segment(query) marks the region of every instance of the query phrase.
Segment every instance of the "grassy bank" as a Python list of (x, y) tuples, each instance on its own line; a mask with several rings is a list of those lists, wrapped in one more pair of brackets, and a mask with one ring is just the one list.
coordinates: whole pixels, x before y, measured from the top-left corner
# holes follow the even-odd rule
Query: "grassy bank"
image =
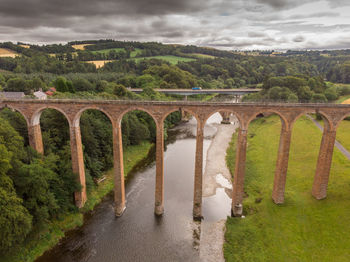
[(336, 140), (340, 142), (349, 152), (350, 150), (350, 138), (349, 140), (350, 121), (348, 120), (345, 120), (341, 121), (337, 129), (337, 131)]
[[(106, 179), (98, 185), (95, 189), (88, 193), (88, 200), (82, 209), (75, 213), (64, 214), (62, 217), (47, 224), (45, 228), (38, 229), (29, 236), (21, 247), (16, 250), (16, 254), (12, 254), (5, 257), (0, 257), (0, 262), (29, 262), (33, 261), (47, 250), (55, 246), (64, 235), (66, 231), (73, 229), (79, 226), (83, 225), (83, 213), (90, 211), (102, 200), (105, 195), (112, 191), (114, 185), (113, 170), (106, 172)], [(129, 174), (132, 169), (141, 161), (147, 157), (152, 145), (148, 142), (143, 142), (142, 144), (135, 146), (131, 146), (124, 150), (124, 165), (125, 175)]]
[[(225, 236), (224, 254), (226, 261), (350, 261), (349, 244), (350, 224), (348, 223), (350, 214), (350, 178), (348, 174), (350, 170), (350, 164), (336, 148), (334, 152), (327, 199), (320, 201), (315, 200), (311, 195), (311, 190), (321, 138), (321, 133), (313, 123), (304, 117), (296, 122), (293, 130), (286, 187), (285, 201), (284, 205), (275, 205), (271, 199), (275, 166), (281, 125), (278, 117), (272, 117), (256, 120), (249, 126), (245, 190), (247, 195), (244, 201), (245, 218), (229, 218), (226, 223), (227, 229)], [(233, 147), (235, 142), (233, 141), (227, 153), (227, 159), (231, 172), (233, 172), (235, 152)]]

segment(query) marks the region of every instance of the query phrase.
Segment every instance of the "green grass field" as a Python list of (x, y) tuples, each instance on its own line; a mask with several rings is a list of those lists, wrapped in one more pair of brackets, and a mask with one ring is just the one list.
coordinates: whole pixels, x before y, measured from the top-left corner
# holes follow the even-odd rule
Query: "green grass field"
[(350, 121), (346, 120), (342, 120), (344, 121), (341, 121), (337, 129), (336, 140), (340, 142), (349, 152), (350, 150), (350, 138), (349, 134), (350, 128)]
[(160, 59), (169, 62), (171, 64), (177, 64), (179, 62), (188, 62), (196, 60), (197, 59), (182, 57), (180, 57), (168, 55), (166, 56), (159, 56), (143, 57), (131, 58), (133, 59), (137, 62), (139, 62), (145, 59)]
[[(15, 254), (0, 257), (0, 262), (31, 262), (43, 254), (47, 250), (51, 248), (57, 244), (61, 238), (63, 238), (66, 231), (71, 230), (79, 226), (83, 225), (83, 213), (90, 211), (99, 203), (100, 203), (104, 196), (113, 190), (114, 185), (113, 170), (106, 172), (106, 179), (101, 183), (92, 191), (88, 193), (88, 200), (85, 205), (80, 211), (80, 212), (65, 214), (62, 217), (51, 222), (44, 228), (40, 228), (39, 232), (35, 232), (28, 238), (26, 240), (22, 246), (17, 249)], [(128, 147), (124, 152), (124, 168), (125, 176), (127, 176), (133, 168), (136, 165), (146, 157), (152, 146), (149, 142), (144, 142), (139, 145)]]
[(130, 57), (132, 58), (141, 53), (142, 51), (142, 49), (136, 48), (135, 49), (135, 50), (130, 53)]
[[(226, 225), (227, 229), (225, 236), (224, 253), (226, 261), (350, 261), (350, 222), (350, 163), (336, 148), (334, 152), (327, 199), (318, 201), (311, 196), (311, 191), (322, 133), (311, 121), (303, 117), (295, 123), (293, 130), (286, 187), (285, 201), (284, 205), (275, 205), (271, 199), (275, 166), (281, 125), (278, 117), (272, 117), (255, 120), (249, 127), (245, 188), (247, 195), (243, 204), (246, 218), (228, 218)], [(234, 165), (235, 150), (233, 141), (227, 152), (227, 161), (232, 172)], [(350, 138), (345, 132), (337, 135)]]
[[(109, 49), (104, 49), (100, 50), (92, 51), (92, 53), (102, 53), (106, 54), (113, 50), (117, 52), (121, 52), (121, 51), (125, 52), (125, 49), (123, 48), (113, 48)], [(136, 56), (137, 54), (141, 53), (142, 49), (137, 48), (136, 47), (134, 51), (131, 51), (130, 56), (132, 58)]]
[(192, 53), (189, 55), (191, 55), (198, 58), (208, 58), (213, 59), (217, 57), (214, 56), (205, 54), (197, 53)]

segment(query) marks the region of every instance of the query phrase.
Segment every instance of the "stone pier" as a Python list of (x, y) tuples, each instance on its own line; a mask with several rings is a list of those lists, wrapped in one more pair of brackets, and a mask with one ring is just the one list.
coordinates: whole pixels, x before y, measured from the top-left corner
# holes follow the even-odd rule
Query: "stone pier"
[(222, 117), (221, 125), (222, 124), (231, 124), (230, 119), (230, 112), (220, 112), (220, 114)]
[(72, 165), (73, 173), (77, 174), (77, 178), (81, 187), (81, 191), (77, 192), (75, 192), (75, 200), (76, 206), (80, 208), (83, 207), (87, 199), (86, 189), (85, 176), (84, 162), (83, 157), (83, 152), (81, 138), (80, 126), (75, 126), (77, 127), (70, 127), (70, 135), (71, 153)]
[(124, 174), (123, 153), (122, 136), (121, 127), (121, 123), (117, 121), (117, 123), (113, 121), (112, 125), (113, 131), (112, 129), (113, 139), (113, 149), (114, 165), (115, 185), (114, 189), (115, 211), (115, 216), (121, 216), (125, 209), (125, 195)]
[(316, 169), (312, 191), (312, 195), (317, 199), (322, 199), (326, 198), (327, 194), (327, 189), (329, 177), (332, 161), (333, 152), (336, 136), (336, 130), (330, 130), (330, 126), (325, 126), (321, 142), (319, 154)]
[(236, 154), (235, 169), (233, 185), (232, 200), (232, 208), (231, 212), (232, 216), (242, 216), (243, 212), (243, 208), (244, 186), (245, 166), (246, 158), (247, 136), (247, 130), (243, 129), (239, 129), (238, 134)]
[(155, 214), (158, 215), (162, 215), (164, 212), (164, 126), (163, 122), (159, 122), (157, 126), (156, 139), (156, 176), (155, 197)]
[(195, 165), (194, 186), (194, 191), (193, 212), (193, 216), (195, 220), (201, 220), (202, 218), (202, 192), (203, 188), (202, 184), (203, 178), (203, 145), (204, 129), (203, 122), (198, 121), (197, 124), (196, 146)]
[(42, 141), (42, 137), (41, 132), (40, 123), (33, 125), (29, 125), (28, 128), (29, 143), (31, 147), (41, 154), (44, 154), (43, 144)]
[(284, 201), (284, 195), (286, 180), (288, 166), (289, 154), (291, 138), (291, 129), (285, 127), (283, 124), (280, 136), (280, 140), (277, 158), (276, 165), (274, 183), (273, 189), (272, 196), (273, 201), (277, 204), (282, 204)]

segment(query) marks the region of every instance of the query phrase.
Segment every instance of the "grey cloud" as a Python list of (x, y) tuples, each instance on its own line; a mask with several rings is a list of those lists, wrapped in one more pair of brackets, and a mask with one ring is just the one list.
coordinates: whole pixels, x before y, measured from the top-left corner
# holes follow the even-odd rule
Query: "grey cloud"
[(318, 42), (314, 41), (310, 41), (306, 43), (305, 47), (312, 50), (312, 49), (316, 50), (323, 49), (349, 49), (350, 45), (350, 39), (348, 36), (347, 38), (339, 39), (332, 39), (332, 41), (322, 41)]
[(330, 7), (335, 8), (346, 6), (349, 6), (350, 4), (350, 2), (347, 0), (328, 0)]
[[(263, 49), (319, 47), (309, 40), (332, 46), (331, 35), (349, 35), (350, 25), (344, 12), (349, 0), (327, 0), (332, 8), (344, 6), (341, 10), (317, 10), (321, 0), (174, 0), (36, 0), (0, 0), (0, 41), (47, 42), (61, 42), (75, 40), (109, 38), (121, 40), (160, 41), (167, 43), (181, 43), (202, 45), (228, 49), (233, 48), (258, 48)], [(307, 10), (302, 15), (291, 9), (304, 5), (315, 7)], [(349, 41), (334, 39), (334, 46), (345, 46)], [(337, 17), (338, 24), (334, 24), (331, 17)], [(316, 24), (315, 17), (323, 17)]]
[(329, 33), (341, 30), (345, 31), (350, 29), (350, 24), (343, 24), (329, 25), (319, 24), (305, 23), (305, 21), (301, 21), (299, 22), (288, 22), (272, 24), (266, 25), (266, 29), (274, 30), (278, 30), (284, 33), (299, 33), (303, 32), (304, 33), (308, 32), (313, 33)]
[(258, 3), (266, 5), (272, 8), (277, 10), (288, 9), (296, 7), (304, 4), (319, 1), (317, 0), (256, 0), (257, 2)]
[(130, 14), (147, 15), (177, 13), (189, 13), (199, 11), (205, 6), (201, 1), (196, 1), (196, 3), (191, 3), (191, 1), (181, 0), (174, 1), (170, 0), (101, 0), (97, 1), (93, 0), (50, 0), (2, 0), (0, 3), (0, 12), (4, 14), (11, 15), (31, 16), (38, 15), (47, 14), (67, 16), (81, 16), (101, 14)]
[(258, 3), (266, 4), (274, 8), (279, 9), (285, 7), (289, 5), (289, 1), (287, 0), (257, 0)]
[(254, 38), (258, 38), (267, 36), (266, 35), (266, 34), (262, 32), (253, 31), (249, 31), (251, 32), (248, 32), (248, 36)]
[(169, 32), (161, 34), (162, 37), (171, 38), (176, 38), (183, 37), (184, 35), (184, 33), (179, 31), (175, 31), (173, 32)]
[(254, 47), (259, 46), (263, 46), (268, 47), (273, 45), (282, 43), (286, 41), (287, 40), (283, 38), (279, 39), (276, 39), (271, 37), (267, 37), (262, 39), (260, 39), (242, 38), (244, 37), (240, 38), (222, 39), (207, 39), (204, 43), (204, 45), (211, 46), (215, 47), (215, 46), (228, 48), (235, 49)]
[(304, 37), (300, 35), (296, 36), (293, 38), (294, 43), (295, 42), (304, 42), (305, 41), (305, 37)]
[(101, 0), (97, 1), (93, 0), (51, 0), (0, 0), (0, 14), (2, 18), (6, 18), (13, 26), (24, 27), (37, 26), (43, 24), (52, 20), (61, 23), (68, 17), (84, 17), (107, 16), (113, 16), (117, 15), (124, 16), (130, 16), (138, 17), (158, 15), (177, 14), (188, 14), (201, 11), (205, 6), (204, 0), (199, 1), (175, 0), (177, 1), (169, 0)]
[(317, 17), (335, 17), (339, 16), (339, 13), (335, 12), (317, 12), (319, 13), (315, 13), (306, 15), (296, 15), (290, 16), (286, 19), (301, 19)]

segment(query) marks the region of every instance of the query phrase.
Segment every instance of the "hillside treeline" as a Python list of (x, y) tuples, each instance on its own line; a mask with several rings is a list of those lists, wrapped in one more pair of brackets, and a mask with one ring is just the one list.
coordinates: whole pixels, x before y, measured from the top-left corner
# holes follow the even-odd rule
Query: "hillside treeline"
[[(350, 54), (349, 50), (323, 51), (290, 51), (274, 56), (257, 56), (241, 55), (234, 52), (194, 46), (172, 45), (166, 45), (154, 42), (145, 43), (128, 41), (116, 41), (108, 40), (75, 41), (64, 45), (59, 44), (39, 46), (30, 44), (30, 48), (24, 48), (9, 42), (0, 44), (0, 47), (11, 49), (23, 55), (15, 58), (0, 58), (0, 69), (12, 72), (29, 74), (38, 73), (64, 74), (75, 73), (96, 73), (100, 74), (111, 73), (134, 75), (138, 76), (142, 75), (143, 71), (154, 65), (169, 65), (166, 61), (152, 59), (136, 62), (131, 57), (131, 53), (137, 50), (133, 57), (147, 57), (173, 55), (179, 57), (189, 57), (197, 59), (191, 62), (179, 62), (176, 67), (191, 74), (206, 88), (236, 88), (259, 84), (268, 76), (276, 77), (293, 76), (313, 77), (318, 76), (328, 81), (340, 83), (350, 83)], [(84, 62), (90, 60), (111, 60), (103, 67), (98, 69), (92, 64)], [(76, 50), (71, 46), (75, 44), (88, 44), (84, 50)], [(195, 54), (209, 55), (198, 58)]]

